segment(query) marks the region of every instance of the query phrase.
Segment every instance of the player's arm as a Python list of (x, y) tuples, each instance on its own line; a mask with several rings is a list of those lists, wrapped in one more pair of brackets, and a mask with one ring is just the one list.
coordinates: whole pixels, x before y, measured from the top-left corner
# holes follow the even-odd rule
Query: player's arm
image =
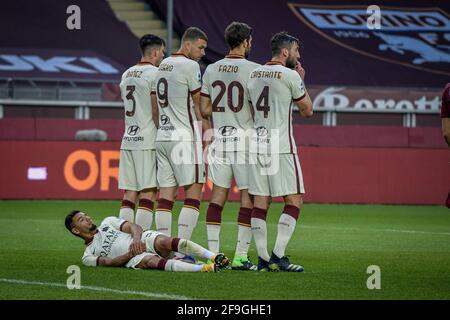
[(442, 118), (442, 130), (443, 136), (445, 140), (449, 147), (450, 147), (450, 118)]
[(200, 112), (203, 118), (206, 119), (210, 120), (210, 119), (212, 115), (212, 106), (211, 95), (210, 97), (211, 92), (208, 84), (210, 83), (210, 67), (208, 66), (205, 71), (203, 77), (203, 81), (200, 93)]
[(306, 89), (305, 87), (305, 95), (297, 99), (294, 99), (294, 102), (297, 106), (300, 112), (301, 116), (306, 117), (312, 117), (313, 113), (313, 105), (310, 97)]
[(203, 118), (202, 114), (200, 110), (200, 93), (199, 91), (195, 93), (191, 93), (193, 101), (194, 101), (194, 110), (196, 115), (197, 121), (201, 121), (202, 123), (202, 134), (203, 134), (207, 132), (209, 133), (211, 128), (211, 124), (209, 120), (210, 119)]
[(300, 62), (296, 63), (295, 70), (299, 76), (296, 76), (297, 79), (293, 79), (293, 85), (292, 83), (293, 91), (293, 98), (294, 102), (297, 106), (300, 112), (301, 116), (306, 117), (311, 117), (313, 114), (313, 105), (311, 99), (303, 82), (305, 78), (305, 69), (302, 67)]
[(146, 251), (146, 247), (145, 243), (141, 240), (143, 230), (142, 227), (136, 224), (127, 221), (123, 223), (121, 227), (121, 231), (127, 233), (131, 234), (132, 238), (133, 238), (133, 242), (130, 246), (130, 252), (135, 255), (140, 254)]
[(206, 119), (210, 119), (210, 118), (212, 114), (212, 103), (211, 99), (209, 95), (203, 94), (201, 92), (200, 99), (200, 112), (203, 118)]
[(203, 133), (203, 137), (204, 145), (208, 145), (211, 143), (213, 134), (212, 130), (210, 130), (212, 127), (211, 123), (212, 109), (212, 104), (210, 96), (206, 94), (202, 93), (200, 93), (200, 111), (201, 115), (203, 118), (207, 123), (202, 125), (204, 131)]
[(97, 265), (99, 266), (112, 267), (121, 267), (125, 265), (134, 256), (130, 251), (125, 254), (112, 259), (107, 257), (98, 257), (97, 261)]
[(152, 114), (152, 118), (156, 128), (158, 129), (159, 127), (159, 111), (157, 101), (156, 92), (152, 90), (151, 95)]
[(202, 88), (200, 67), (199, 67), (198, 63), (192, 63), (186, 71), (187, 81), (188, 88), (194, 104), (194, 110), (197, 120), (202, 122), (202, 128), (204, 133), (211, 127), (209, 120), (204, 119), (200, 111), (200, 93)]

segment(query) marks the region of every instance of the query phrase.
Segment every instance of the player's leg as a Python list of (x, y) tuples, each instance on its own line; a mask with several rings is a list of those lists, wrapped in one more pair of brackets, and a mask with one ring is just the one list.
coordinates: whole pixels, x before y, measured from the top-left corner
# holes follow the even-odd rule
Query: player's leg
[(227, 153), (223, 151), (217, 150), (210, 148), (208, 152), (208, 174), (209, 178), (213, 183), (213, 188), (209, 206), (208, 207), (206, 217), (206, 226), (207, 230), (208, 246), (211, 251), (218, 253), (220, 250), (220, 235), (222, 215), (223, 208), (228, 196), (229, 188), (231, 187), (232, 179), (232, 167), (227, 158)]
[(169, 236), (171, 235), (172, 217), (172, 213), (175, 197), (178, 187), (174, 186), (175, 187), (161, 187), (159, 191), (159, 197), (155, 214), (155, 221), (156, 231), (163, 233)]
[(164, 235), (157, 232), (148, 231), (143, 236), (147, 248), (147, 252), (155, 253), (165, 258), (168, 258), (172, 252), (177, 252), (185, 255), (194, 256), (198, 258), (206, 259), (217, 264), (222, 268), (228, 265), (228, 258), (221, 254), (216, 254), (197, 244), (187, 239), (173, 238)]
[(285, 250), (295, 230), (300, 211), (302, 204), (302, 196), (299, 194), (284, 196), (285, 204), (283, 211), (278, 222), (276, 242), (270, 259), (269, 266), (272, 271), (278, 271), (278, 270), (294, 272), (302, 272), (303, 268), (302, 266), (290, 263), (289, 259), (285, 255)]
[(249, 260), (248, 253), (251, 242), (252, 235), (251, 224), (251, 215), (253, 206), (253, 202), (249, 194), (247, 189), (243, 189), (240, 193), (240, 201), (241, 205), (238, 216), (238, 234), (236, 247), (234, 257), (232, 263), (232, 270), (257, 270), (257, 267)]
[[(173, 179), (174, 183), (180, 187), (184, 187), (185, 195), (184, 205), (180, 213), (178, 221), (178, 236), (185, 239), (190, 239), (193, 231), (197, 223), (199, 212), (202, 186), (205, 181), (205, 175), (204, 165), (202, 160), (201, 143), (198, 152), (194, 147), (194, 143), (183, 141), (173, 141), (167, 143), (166, 152), (166, 158), (170, 166), (171, 174), (170, 179)], [(159, 174), (160, 169), (159, 164), (160, 162), (158, 157), (158, 182), (161, 188), (160, 193), (161, 198), (164, 186), (173, 186), (166, 181)], [(199, 159), (201, 160), (199, 164)]]
[(251, 215), (251, 226), (252, 234), (255, 240), (256, 247), (258, 254), (258, 270), (263, 271), (267, 271), (268, 269), (270, 257), (267, 250), (267, 228), (266, 219), (270, 198), (270, 187), (267, 172), (265, 168), (266, 156), (260, 155), (250, 154), (249, 173), (249, 187), (248, 191), (253, 197), (253, 207)]
[(198, 220), (201, 196), (203, 184), (199, 183), (194, 183), (190, 185), (184, 186), (185, 195), (185, 199), (184, 204), (180, 212), (178, 223), (178, 237), (184, 239), (190, 239)]
[(285, 256), (285, 250), (288, 243), (295, 229), (296, 225), (300, 212), (302, 204), (302, 196), (299, 194), (292, 195), (284, 196), (285, 205), (279, 219), (278, 224), (277, 239), (274, 247), (273, 252), (276, 256), (281, 257)]
[(133, 268), (146, 269), (152, 269), (165, 271), (180, 272), (216, 272), (217, 270), (213, 263), (209, 264), (202, 265), (198, 265), (192, 264), (177, 260), (169, 259), (162, 258), (157, 255), (147, 255)]
[(156, 230), (170, 236), (171, 235), (172, 217), (172, 210), (176, 193), (178, 188), (177, 182), (174, 175), (170, 158), (171, 148), (170, 142), (159, 142), (156, 146), (157, 174), (157, 181), (159, 188), (159, 197), (157, 207), (155, 214), (155, 220)]
[(232, 166), (233, 174), (235, 178), (237, 187), (240, 191), (240, 208), (237, 221), (238, 223), (238, 234), (236, 248), (232, 264), (232, 270), (256, 270), (257, 268), (250, 261), (248, 257), (248, 252), (252, 237), (251, 224), (251, 214), (253, 206), (253, 202), (251, 197), (248, 192), (249, 183), (248, 179), (249, 169), (249, 161), (247, 152), (233, 152), (233, 162)]
[(141, 226), (143, 230), (147, 230), (151, 228), (153, 220), (154, 203), (156, 199), (157, 188), (156, 167), (156, 150), (140, 150), (135, 152), (135, 161), (136, 172), (140, 173), (137, 178), (138, 183), (140, 187), (138, 208), (137, 206), (135, 219), (135, 223)]
[(151, 229), (152, 223), (153, 221), (154, 203), (156, 201), (156, 197), (157, 189), (155, 188), (151, 188), (149, 189), (145, 189), (139, 192), (139, 200), (138, 207), (136, 213), (135, 223), (141, 226), (143, 230), (147, 230)]
[(223, 207), (228, 197), (228, 191), (229, 189), (221, 187), (215, 184), (214, 184), (211, 198), (210, 203), (207, 210), (206, 219), (207, 236), (208, 242), (208, 247), (210, 251), (217, 253), (220, 251), (220, 237), (221, 223), (222, 213)]
[(137, 192), (138, 188), (132, 152), (131, 150), (126, 150), (120, 149), (119, 170), (119, 189), (124, 190), (124, 194), (119, 212), (119, 216), (120, 218), (130, 222), (134, 222), (134, 215), (135, 205), (137, 198)]
[(295, 230), (301, 207), (303, 202), (302, 195), (304, 192), (303, 182), (300, 164), (297, 155), (288, 154), (284, 154), (280, 156), (280, 174), (273, 178), (275, 196), (285, 194), (284, 199), (285, 205), (278, 221), (276, 242), (273, 250), (270, 262), (270, 269), (275, 270), (291, 271), (300, 272), (304, 270), (302, 266), (291, 264), (285, 254), (285, 250)]
[(252, 210), (251, 217), (251, 228), (252, 234), (255, 240), (256, 247), (258, 255), (258, 270), (263, 271), (267, 271), (268, 269), (270, 257), (267, 248), (267, 225), (266, 221), (269, 204), (269, 196), (260, 196), (254, 195), (254, 206)]
[(125, 190), (124, 193), (120, 208), (119, 215), (120, 218), (130, 222), (134, 222), (134, 217), (135, 205), (138, 193), (137, 191), (129, 190)]

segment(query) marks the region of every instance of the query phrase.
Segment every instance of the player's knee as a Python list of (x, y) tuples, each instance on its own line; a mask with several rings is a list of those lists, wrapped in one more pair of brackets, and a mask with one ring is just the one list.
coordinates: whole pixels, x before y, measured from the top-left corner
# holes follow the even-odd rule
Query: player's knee
[(194, 183), (190, 185), (184, 187), (185, 191), (185, 196), (186, 198), (199, 199), (201, 198), (201, 196), (203, 184), (199, 183)]
[(241, 202), (241, 205), (240, 203), (241, 208), (247, 208), (252, 209), (253, 207), (253, 203), (251, 202)]
[(125, 190), (123, 198), (123, 200), (127, 200), (132, 202), (135, 203), (137, 198), (138, 193), (135, 191), (129, 190)]
[(167, 257), (169, 255), (172, 250), (173, 242), (174, 239), (170, 237), (161, 234), (157, 236), (155, 240), (154, 247), (158, 254), (163, 257)]
[(247, 208), (251, 208), (253, 207), (253, 203), (248, 192), (245, 192), (245, 194), (243, 190), (241, 198), (241, 207)]
[(145, 256), (136, 267), (136, 268), (143, 269), (153, 269), (156, 264), (157, 266), (158, 260), (161, 259), (157, 256)]
[(150, 256), (148, 259), (146, 264), (148, 269), (161, 269), (161, 264), (166, 260), (162, 258), (155, 255), (156, 256)]
[(301, 208), (302, 204), (303, 204), (302, 195), (300, 194), (296, 194), (294, 195), (290, 195), (285, 197), (285, 204), (288, 205), (294, 206), (300, 208)]
[(155, 188), (147, 188), (149, 189), (145, 189), (139, 192), (139, 200), (146, 199), (150, 200), (151, 201), (155, 202), (156, 200), (157, 189)]

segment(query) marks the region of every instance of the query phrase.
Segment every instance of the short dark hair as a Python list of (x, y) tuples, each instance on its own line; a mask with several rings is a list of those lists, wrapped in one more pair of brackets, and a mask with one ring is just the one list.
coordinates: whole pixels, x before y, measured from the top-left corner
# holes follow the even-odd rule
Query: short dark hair
[(299, 39), (294, 37), (290, 35), (287, 32), (283, 31), (274, 35), (271, 40), (271, 44), (272, 56), (275, 56), (281, 53), (282, 48), (289, 48), (295, 43), (299, 44)]
[(75, 215), (81, 212), (80, 210), (73, 210), (66, 216), (65, 221), (65, 225), (68, 230), (72, 233), (73, 224), (73, 220)]
[(252, 28), (248, 25), (244, 23), (238, 22), (232, 22), (231, 24), (227, 26), (224, 33), (225, 39), (231, 49), (233, 49), (237, 47), (245, 40), (250, 40), (250, 38), (252, 34)]
[(139, 42), (140, 46), (141, 52), (144, 55), (146, 51), (155, 47), (160, 47), (164, 45), (165, 47), (165, 40), (158, 36), (151, 34), (145, 34), (145, 35), (141, 37)]
[(204, 39), (202, 40), (208, 41), (208, 38), (205, 32), (200, 29), (196, 27), (188, 27), (190, 28), (186, 29), (182, 37), (181, 42), (190, 41), (195, 41), (199, 39)]

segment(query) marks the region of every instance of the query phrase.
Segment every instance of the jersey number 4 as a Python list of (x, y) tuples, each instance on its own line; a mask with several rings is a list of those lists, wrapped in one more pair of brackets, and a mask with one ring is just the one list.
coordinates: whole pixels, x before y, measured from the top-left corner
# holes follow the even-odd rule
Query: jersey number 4
[(269, 86), (265, 86), (262, 91), (257, 101), (256, 105), (256, 109), (259, 111), (263, 111), (264, 113), (264, 118), (267, 118), (270, 110), (269, 101)]
[[(220, 89), (219, 93), (216, 97), (212, 103), (212, 112), (225, 112), (225, 107), (219, 105), (219, 104), (226, 92), (227, 94), (227, 105), (233, 112), (237, 113), (242, 109), (244, 101), (244, 89), (241, 83), (237, 82), (238, 81), (233, 81), (229, 84), (227, 89), (225, 82), (217, 80), (212, 83), (213, 88), (219, 87)], [(233, 90), (235, 87), (237, 90), (238, 98), (237, 105), (233, 105)]]

